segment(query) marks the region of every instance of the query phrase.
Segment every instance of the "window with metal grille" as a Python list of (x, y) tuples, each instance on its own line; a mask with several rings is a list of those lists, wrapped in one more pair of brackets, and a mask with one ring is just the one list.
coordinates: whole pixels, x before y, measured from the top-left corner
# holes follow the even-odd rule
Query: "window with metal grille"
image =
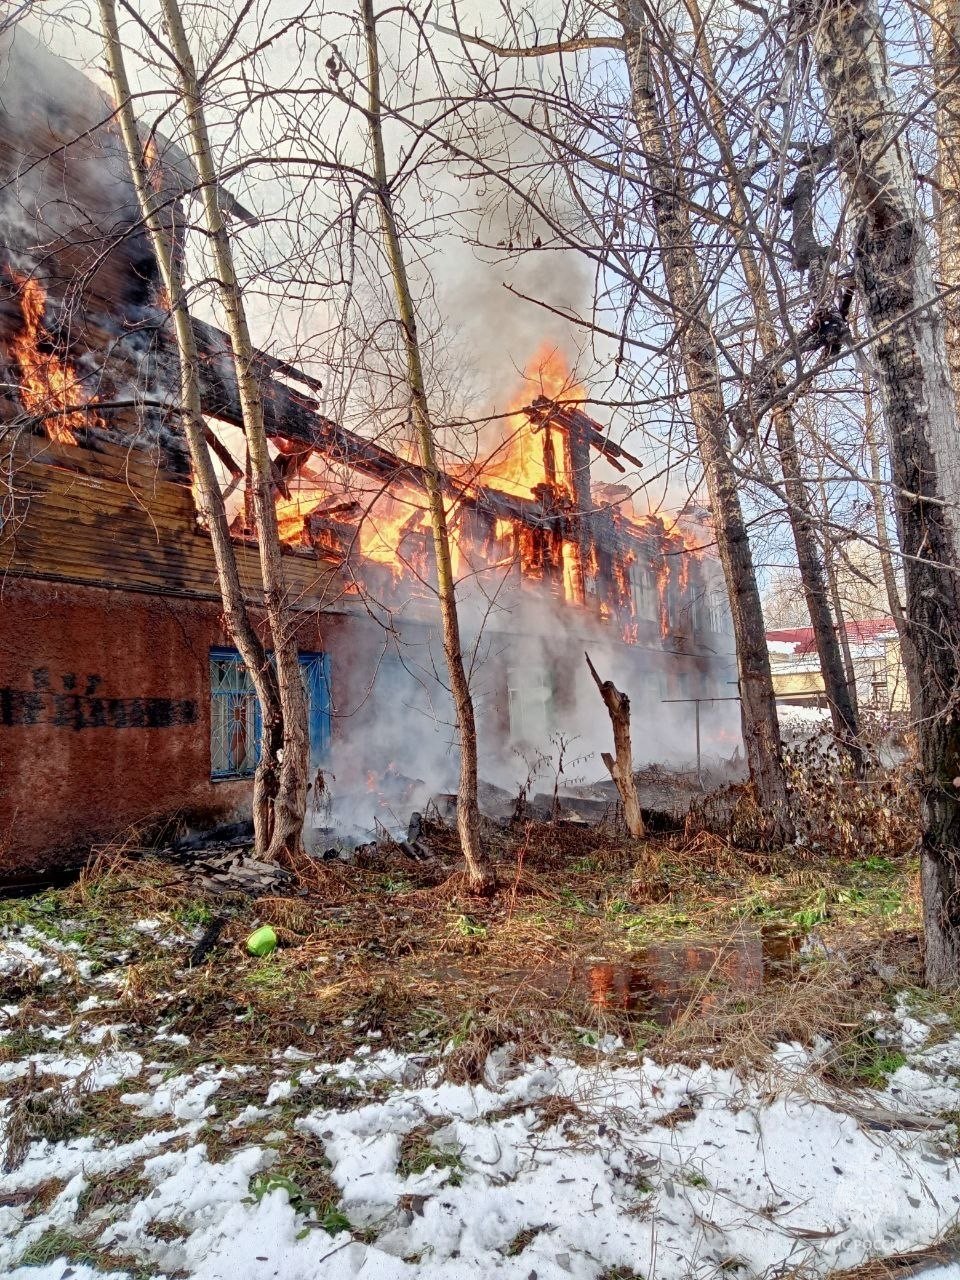
[[(248, 670), (237, 652), (229, 649), (214, 649), (210, 654), (211, 723), (211, 778), (216, 779), (252, 777), (260, 754), (261, 713)], [(308, 718), (312, 769), (318, 767), (328, 756), (331, 731), (331, 707), (329, 689), (330, 655), (314, 653), (300, 654), (300, 667), (308, 702)]]

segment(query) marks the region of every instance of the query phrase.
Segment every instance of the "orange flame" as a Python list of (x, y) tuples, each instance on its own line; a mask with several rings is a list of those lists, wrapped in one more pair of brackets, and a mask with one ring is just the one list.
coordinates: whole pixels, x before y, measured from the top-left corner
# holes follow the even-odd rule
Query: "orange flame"
[[(639, 644), (644, 627), (638, 615), (631, 565), (638, 560), (652, 568), (657, 587), (659, 628), (665, 641), (675, 629), (690, 586), (691, 562), (705, 552), (704, 532), (667, 514), (637, 514), (628, 496), (608, 505), (623, 542), (618, 551), (604, 553), (602, 570), (597, 549), (569, 512), (569, 446), (563, 423), (545, 413), (530, 417), (527, 411), (539, 393), (563, 406), (586, 398), (583, 388), (575, 384), (567, 364), (554, 348), (543, 346), (526, 368), (524, 391), (514, 398), (506, 430), (493, 455), (468, 475), (462, 469), (458, 476), (467, 495), (478, 484), (519, 497), (541, 496), (540, 485), (555, 496), (550, 521), (528, 521), (520, 515), (485, 520), (457, 495), (447, 499), (447, 520), (454, 578), (513, 563), (521, 583), (542, 584), (569, 602), (590, 606), (602, 620), (614, 623), (626, 644)], [(373, 494), (357, 476), (319, 482), (304, 472), (290, 498), (276, 500), (280, 537), (291, 546), (344, 549), (343, 524), (356, 530), (352, 541), (362, 561), (388, 568), (395, 582), (435, 583), (430, 515), (426, 493), (399, 477)], [(308, 526), (306, 518), (316, 511), (334, 521), (325, 540), (322, 519)]]
[(295, 490), (288, 499), (278, 495), (275, 505), (279, 537), (282, 543), (293, 546), (302, 546), (306, 544), (306, 519), (328, 495), (325, 491), (310, 487)]
[(563, 586), (565, 599), (572, 603), (581, 603), (583, 599), (583, 585), (581, 559), (581, 550), (578, 544), (570, 541), (564, 541), (562, 547)]
[(524, 370), (524, 384), (512, 401), (504, 424), (502, 438), (488, 458), (476, 466), (467, 469), (470, 479), (515, 496), (530, 497), (536, 486), (548, 484), (555, 488), (570, 488), (562, 433), (532, 422), (524, 411), (539, 395), (558, 401), (561, 406), (573, 406), (587, 397), (584, 387), (577, 383), (562, 353), (549, 344), (543, 344)]
[(427, 547), (422, 535), (430, 529), (425, 494), (399, 485), (396, 490), (379, 494), (371, 504), (360, 525), (359, 536), (360, 553), (364, 559), (390, 567), (395, 580), (400, 580), (408, 570), (421, 577), (426, 567), (424, 560)]
[(665, 638), (669, 635), (671, 628), (669, 601), (670, 577), (670, 564), (668, 559), (664, 554), (658, 563), (656, 576), (659, 605), (659, 620), (661, 636)]
[(29, 413), (51, 415), (44, 418), (44, 427), (50, 439), (58, 444), (77, 445), (76, 431), (100, 423), (100, 418), (83, 410), (89, 401), (72, 366), (51, 351), (43, 351), (40, 347), (52, 344), (52, 337), (44, 324), (46, 293), (37, 280), (10, 270), (11, 277), (21, 290), (20, 303), (23, 321), (23, 331), (12, 340), (11, 349), (20, 371), (20, 399)]

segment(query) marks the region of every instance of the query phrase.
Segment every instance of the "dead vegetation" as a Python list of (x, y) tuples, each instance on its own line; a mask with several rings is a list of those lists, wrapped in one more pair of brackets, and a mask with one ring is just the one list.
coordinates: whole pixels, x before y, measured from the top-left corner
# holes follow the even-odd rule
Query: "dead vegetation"
[[(433, 860), (408, 858), (390, 842), (361, 850), (354, 863), (292, 863), (285, 889), (260, 896), (216, 890), (181, 863), (131, 845), (99, 853), (75, 885), (0, 905), (0, 930), (19, 941), (34, 990), (6, 1020), (0, 1050), (10, 1064), (36, 1057), (21, 1076), (8, 1080), (6, 1169), (15, 1169), (32, 1142), (95, 1135), (97, 1143), (121, 1146), (157, 1128), (157, 1116), (121, 1101), (129, 1082), (88, 1089), (85, 1075), (60, 1081), (45, 1072), (44, 1059), (82, 1036), (90, 1072), (109, 1054), (130, 1049), (161, 1065), (165, 1078), (194, 1072), (200, 1081), (216, 1080), (214, 1104), (195, 1135), (170, 1133), (164, 1152), (201, 1139), (212, 1162), (222, 1163), (254, 1144), (266, 1154), (247, 1191), (252, 1202), (281, 1191), (311, 1230), (376, 1234), (376, 1224), (352, 1224), (320, 1142), (299, 1120), (318, 1109), (344, 1112), (379, 1100), (392, 1081), (352, 1077), (351, 1056), (389, 1047), (405, 1053), (411, 1082), (436, 1064), (450, 1083), (477, 1084), (518, 1062), (557, 1051), (588, 1062), (617, 1042), (659, 1060), (767, 1071), (772, 1046), (786, 1041), (818, 1046), (810, 1088), (880, 1086), (904, 1062), (875, 1014), (905, 997), (923, 1018), (933, 997), (921, 993), (917, 868), (909, 851), (892, 844), (863, 856), (745, 850), (701, 826), (632, 843), (613, 829), (560, 820), (494, 829), (498, 892), (474, 897), (457, 866), (456, 836), (440, 827), (430, 832)], [(76, 1206), (75, 1230), (50, 1229), (24, 1255), (39, 1266), (50, 1256), (117, 1264), (90, 1241), (150, 1187), (140, 1151), (119, 1173), (90, 1177)], [(398, 1174), (456, 1188), (467, 1172), (453, 1134), (426, 1114), (399, 1135)], [(595, 1141), (595, 1121), (572, 1097), (552, 1095), (490, 1113), (489, 1122), (532, 1109), (531, 1139), (559, 1130), (572, 1145)], [(30, 1217), (43, 1214), (64, 1188), (51, 1180), (17, 1205)], [(303, 1050), (313, 1065), (301, 1075), (292, 1057), (288, 1084), (269, 1100), (281, 1054)], [(262, 958), (247, 953), (246, 938), (265, 922), (273, 926), (280, 946)], [(77, 1012), (92, 973), (108, 979), (109, 1000)], [(149, 1233), (175, 1252), (186, 1226), (162, 1218)], [(661, 1119), (668, 1132), (693, 1122), (697, 1100), (692, 1099)], [(960, 1026), (960, 1005), (937, 996), (934, 1012), (948, 1016), (933, 1036)], [(641, 1168), (631, 1193), (640, 1213), (650, 1188)], [(507, 1256), (521, 1254), (537, 1233), (529, 1227), (510, 1243)], [(59, 976), (51, 982), (33, 955), (55, 956)], [(416, 1181), (400, 1207), (416, 1214), (422, 1202)], [(938, 1138), (953, 1144), (954, 1131), (945, 1119)]]
[[(804, 849), (777, 854), (738, 847), (691, 817), (684, 832), (632, 843), (612, 829), (559, 820), (490, 830), (500, 889), (492, 896), (473, 896), (457, 866), (456, 834), (438, 825), (429, 831), (432, 860), (411, 859), (392, 843), (365, 848), (352, 864), (296, 861), (287, 890), (256, 899), (199, 885), (186, 867), (124, 847), (100, 852), (75, 885), (8, 908), (6, 916), (56, 931), (62, 919), (98, 965), (117, 969), (123, 1019), (133, 1039), (158, 1025), (190, 1041), (188, 1060), (257, 1065), (269, 1051), (294, 1046), (339, 1060), (364, 1041), (442, 1055), (449, 1080), (480, 1081), (491, 1050), (511, 1042), (522, 1057), (555, 1046), (588, 1053), (608, 1033), (654, 1056), (731, 1065), (762, 1061), (776, 1042), (831, 1040), (823, 1071), (840, 1082), (871, 1081), (883, 1070), (883, 1052), (862, 1029), (866, 1013), (920, 982), (918, 881), (905, 833), (910, 790), (901, 781), (877, 781), (886, 803), (872, 810), (872, 838), (865, 810), (852, 810), (868, 855), (850, 857), (852, 840), (832, 809), (846, 784), (842, 769), (831, 768), (829, 788), (814, 779), (805, 785), (811, 798), (820, 791), (820, 830), (832, 830), (838, 852)], [(278, 933), (279, 950), (259, 959), (246, 954), (245, 939), (264, 922)], [(34, 1036), (43, 1010), (24, 1004), (17, 1035)], [(130, 924), (143, 917), (155, 922), (154, 934), (131, 934)], [(193, 965), (198, 939), (212, 935), (208, 951)]]

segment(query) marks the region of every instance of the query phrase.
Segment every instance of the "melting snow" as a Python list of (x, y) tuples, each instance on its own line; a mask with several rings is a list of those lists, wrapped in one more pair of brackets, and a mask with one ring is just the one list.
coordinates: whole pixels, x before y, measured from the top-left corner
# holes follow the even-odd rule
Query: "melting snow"
[[(135, 1079), (139, 1084), (121, 1097), (126, 1111), (152, 1126), (133, 1141), (114, 1143), (93, 1133), (61, 1142), (33, 1141), (19, 1167), (0, 1175), (0, 1273), (17, 1280), (131, 1280), (122, 1269), (110, 1272), (64, 1258), (35, 1267), (19, 1263), (25, 1252), (52, 1229), (82, 1235), (94, 1250), (132, 1258), (163, 1275), (179, 1271), (197, 1280), (468, 1280), (493, 1276), (515, 1280), (594, 1280), (618, 1266), (656, 1280), (805, 1270), (814, 1275), (934, 1242), (960, 1215), (956, 1133), (941, 1113), (960, 1110), (960, 1036), (940, 1041), (904, 1005), (896, 1010), (897, 1038), (907, 1059), (883, 1089), (839, 1096), (822, 1085), (814, 1069), (817, 1051), (782, 1045), (761, 1079), (705, 1065), (695, 1068), (640, 1059), (608, 1039), (588, 1067), (558, 1056), (515, 1065), (507, 1049), (490, 1055), (484, 1084), (452, 1085), (422, 1057), (372, 1049), (334, 1066), (292, 1049), (256, 1071), (208, 1065), (171, 1075), (130, 1050), (108, 1052), (79, 1014), (99, 1007), (88, 1000), (78, 1005), (70, 1053), (36, 1054), (0, 1067), (0, 1080), (14, 1081), (29, 1071), (95, 1093)], [(288, 1137), (314, 1144), (341, 1196), (340, 1208), (355, 1229), (329, 1236), (309, 1206), (291, 1206), (284, 1179), (251, 1181), (270, 1170), (285, 1175), (284, 1144)], [(23, 964), (47, 972), (50, 954), (11, 938), (0, 942), (0, 969)], [(94, 1180), (128, 1178), (115, 1204), (94, 1209), (78, 1222), (80, 1199)], [(311, 1104), (313, 1086), (340, 1078), (363, 1104), (346, 1111)], [(222, 1083), (243, 1076), (255, 1099), (232, 1117), (217, 1114)], [(415, 1130), (430, 1134), (428, 1148), (412, 1173), (401, 1164), (402, 1139)], [(229, 1155), (212, 1158), (207, 1141), (217, 1129), (235, 1135)], [(30, 1193), (57, 1179), (50, 1202), (31, 1218)], [(960, 1267), (928, 1271), (929, 1280), (960, 1280)], [(241, 1146), (244, 1127), (255, 1124), (266, 1137)], [(0, 1128), (9, 1124), (13, 1108), (4, 1103)]]

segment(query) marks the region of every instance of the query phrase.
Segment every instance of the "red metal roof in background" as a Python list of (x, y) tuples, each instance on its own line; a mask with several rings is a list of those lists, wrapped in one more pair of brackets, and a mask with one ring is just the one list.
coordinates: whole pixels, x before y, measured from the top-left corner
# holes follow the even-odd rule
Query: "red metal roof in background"
[[(891, 617), (847, 621), (844, 628), (850, 644), (863, 644), (885, 635), (896, 636), (896, 625)], [(766, 640), (770, 641), (794, 645), (794, 654), (799, 655), (815, 652), (816, 646), (812, 626), (770, 630), (766, 632)]]

